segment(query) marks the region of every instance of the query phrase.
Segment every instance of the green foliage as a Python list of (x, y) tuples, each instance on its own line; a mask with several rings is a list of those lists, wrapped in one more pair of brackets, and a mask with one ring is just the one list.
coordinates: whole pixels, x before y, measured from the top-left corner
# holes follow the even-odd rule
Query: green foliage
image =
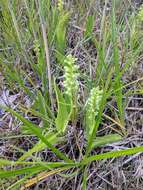
[(57, 54), (57, 58), (60, 63), (62, 63), (63, 60), (61, 60), (61, 56), (58, 55), (61, 55), (59, 54), (64, 55), (64, 53), (66, 46), (67, 42), (66, 44), (66, 37), (67, 25), (69, 17), (69, 13), (67, 13), (63, 12), (63, 13), (59, 15), (59, 20), (56, 27), (55, 32), (55, 36), (56, 38), (55, 43)]
[(83, 161), (84, 164), (86, 164), (93, 161), (98, 160), (113, 158), (117, 158), (123, 156), (135, 154), (139, 152), (142, 152), (143, 150), (143, 146), (139, 146), (141, 147), (130, 148), (125, 150), (113, 151), (97, 155), (91, 156), (88, 158), (84, 160)]
[[(34, 147), (30, 149), (21, 156), (18, 160), (18, 161), (22, 161), (26, 159), (27, 158), (31, 157), (33, 153), (37, 153), (42, 150), (43, 150), (48, 146), (44, 143), (42, 143), (44, 142), (40, 140), (35, 146), (34, 144)], [(59, 139), (57, 134), (55, 133), (49, 133), (45, 135), (49, 142), (53, 145), (60, 142), (60, 139)]]
[(46, 144), (48, 148), (49, 148), (58, 156), (64, 160), (72, 162), (69, 160), (71, 159), (69, 159), (62, 153), (56, 148), (47, 140), (46, 136), (43, 135), (40, 128), (26, 119), (16, 112), (10, 109), (7, 110), (9, 111), (14, 115), (20, 120), (21, 120), (28, 129), (29, 130), (39, 138), (42, 142)]
[[(55, 85), (55, 90), (57, 99), (58, 107), (56, 120), (55, 120), (57, 131), (60, 133), (64, 133), (66, 129), (68, 123), (70, 119), (72, 108), (72, 104), (70, 100), (71, 99), (66, 99), (65, 101), (65, 98), (63, 96), (62, 91), (61, 93), (57, 85), (55, 83), (54, 87)], [(68, 100), (70, 101), (67, 101)]]
[(103, 146), (107, 144), (110, 144), (114, 142), (119, 141), (122, 139), (121, 135), (115, 134), (110, 134), (112, 135), (107, 135), (100, 137), (96, 137), (96, 139), (94, 140), (92, 148)]
[[(125, 115), (124, 111), (123, 98), (122, 85), (120, 71), (121, 73), (120, 68), (119, 51), (119, 49), (117, 43), (117, 36), (118, 32), (117, 34), (116, 22), (115, 9), (115, 4), (114, 6), (115, 1), (113, 1), (112, 13), (111, 17), (112, 27), (112, 31), (111, 35), (113, 48), (113, 62), (115, 66), (114, 69), (115, 67), (115, 82), (113, 87), (115, 91), (115, 96), (117, 104), (117, 105), (119, 112), (119, 116), (122, 124), (124, 125), (124, 115)], [(120, 89), (117, 93), (116, 92), (117, 89)]]
[[(85, 1), (81, 7), (79, 1), (76, 2), (76, 6), (80, 6), (80, 14), (86, 19), (85, 30), (83, 34), (83, 40), (80, 41), (81, 46), (83, 42), (86, 48), (86, 42), (94, 43), (97, 53), (97, 65), (94, 69), (95, 75), (89, 79), (91, 80), (90, 86), (82, 85), (88, 81), (81, 81), (81, 86), (79, 78), (84, 76), (89, 80), (88, 74), (86, 74), (87, 68), (83, 68), (81, 62), (81, 71), (76, 64), (77, 58), (68, 53), (67, 42), (67, 32), (71, 11), (67, 10), (62, 0), (59, 0), (53, 4), (49, 1), (43, 0), (30, 1), (26, 0), (22, 2), (16, 0), (12, 2), (2, 0), (0, 5), (2, 9), (2, 19), (0, 26), (2, 31), (1, 44), (2, 53), (0, 55), (0, 72), (4, 75), (8, 88), (14, 89), (18, 92), (20, 90), (29, 97), (32, 104), (28, 107), (20, 105), (15, 111), (9, 107), (3, 108), (22, 122), (21, 133), (30, 134), (37, 137), (38, 141), (33, 147), (26, 152), (24, 150), (22, 156), (16, 161), (12, 161), (4, 159), (0, 159), (0, 178), (5, 178), (15, 176), (23, 176), (23, 179), (14, 185), (19, 188), (19, 185), (33, 175), (37, 175), (40, 171), (50, 171), (56, 168), (61, 169), (76, 169), (76, 173), (81, 172), (83, 176), (83, 189), (86, 189), (88, 169), (89, 164), (93, 161), (133, 154), (143, 151), (143, 147), (137, 147), (129, 149), (104, 153), (90, 156), (90, 152), (97, 147), (105, 146), (116, 141), (120, 141), (123, 137), (118, 134), (107, 134), (104, 136), (97, 136), (98, 127), (102, 124), (105, 107), (109, 108), (114, 118), (115, 124), (119, 123), (123, 128), (120, 133), (125, 134), (125, 105), (124, 98), (125, 94), (123, 89), (131, 84), (123, 84), (122, 77), (131, 64), (136, 61), (142, 50), (142, 42), (139, 41), (143, 37), (141, 32), (142, 14), (142, 9), (138, 12), (137, 16), (130, 16), (129, 20), (130, 30), (130, 35), (128, 29), (123, 21), (117, 21), (115, 9), (115, 0), (112, 3), (112, 13), (106, 13), (108, 1), (105, 1), (103, 12), (100, 16), (99, 33), (94, 34), (93, 31), (96, 19), (94, 15), (87, 14), (87, 9), (92, 8), (92, 1)], [(59, 148), (63, 141), (67, 140), (63, 137), (66, 133), (69, 122), (71, 127), (76, 127), (77, 121), (86, 128), (82, 128), (86, 137), (86, 142), (84, 146), (86, 151), (80, 161), (74, 161), (66, 155), (66, 152), (62, 152)], [(53, 98), (53, 107), (50, 106), (49, 88), (48, 87), (49, 81), (47, 75), (47, 67), (45, 57), (44, 41), (41, 32), (44, 23), (46, 31), (46, 38), (48, 42), (49, 52), (49, 58), (55, 80), (51, 82)], [(50, 149), (52, 153), (56, 155), (54, 160), (58, 159), (60, 162), (44, 162), (35, 154), (47, 148)], [(32, 114), (41, 121), (35, 124), (24, 117), (25, 113)], [(117, 107), (114, 109), (107, 104), (111, 98)], [(126, 33), (123, 45), (120, 39), (120, 33)], [(121, 58), (124, 51), (126, 59), (122, 62)], [(60, 72), (57, 73), (53, 70), (58, 68)], [(17, 6), (21, 7), (21, 12), (19, 12)], [(78, 43), (74, 51), (79, 47)], [(83, 20), (78, 17), (78, 21)], [(29, 74), (29, 70), (34, 76)], [(28, 162), (29, 157), (32, 161)], [(59, 84), (55, 83), (60, 80)], [(85, 73), (81, 73), (84, 69)], [(67, 51), (67, 56), (64, 55)], [(83, 121), (81, 115), (84, 117)]]
[(143, 22), (142, 18), (142, 14), (143, 10), (142, 12), (143, 9), (142, 8), (139, 10), (137, 15), (133, 14), (130, 19), (130, 41), (131, 47), (134, 51), (135, 53), (137, 49), (138, 51), (142, 45), (142, 43), (140, 43), (141, 39), (143, 38), (142, 29), (142, 22)]
[(95, 21), (95, 16), (89, 15), (87, 18), (86, 25), (85, 29), (86, 27), (84, 34), (85, 39), (90, 38), (91, 38), (94, 27)]

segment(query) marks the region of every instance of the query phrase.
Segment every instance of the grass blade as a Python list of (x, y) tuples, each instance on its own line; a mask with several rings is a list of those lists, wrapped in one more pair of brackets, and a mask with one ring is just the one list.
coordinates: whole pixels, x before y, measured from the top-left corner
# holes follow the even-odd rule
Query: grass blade
[(46, 167), (42, 166), (31, 166), (33, 167), (28, 167), (20, 169), (13, 170), (7, 171), (0, 170), (0, 178), (12, 177), (13, 176), (24, 174), (30, 173), (36, 171), (41, 171), (46, 169)]
[(139, 146), (141, 147), (130, 148), (125, 150), (114, 151), (101, 154), (97, 155), (91, 156), (87, 158), (82, 161), (84, 165), (89, 164), (90, 162), (104, 159), (115, 158), (119, 157), (124, 156), (135, 154), (141, 152), (143, 152), (143, 146)]
[(110, 144), (114, 142), (120, 141), (122, 138), (120, 135), (116, 134), (111, 134), (104, 136), (100, 137), (96, 137), (96, 138), (93, 143), (92, 148), (99, 147), (105, 145)]
[[(46, 148), (48, 146), (46, 144), (40, 141), (35, 145), (34, 146), (34, 147), (30, 149), (22, 155), (19, 159), (19, 161), (22, 161), (31, 156), (33, 153), (38, 152)], [(57, 136), (57, 134), (51, 134), (51, 133), (47, 135), (47, 137), (48, 141), (52, 144), (55, 144), (59, 139)]]
[(41, 130), (34, 124), (29, 121), (16, 112), (11, 109), (7, 109), (7, 111), (9, 111), (11, 113), (24, 123), (24, 125), (28, 127), (28, 130), (31, 130), (33, 133), (34, 134), (41, 139), (41, 141), (47, 145), (47, 147), (51, 149), (57, 156), (65, 161), (70, 162), (72, 162), (69, 158), (65, 157), (67, 156), (62, 153), (49, 142), (46, 137), (41, 134)]
[(66, 129), (68, 123), (71, 115), (71, 104), (68, 104), (64, 98), (57, 85), (55, 84), (54, 83), (54, 87), (56, 94), (57, 101), (58, 105), (58, 112), (57, 117), (55, 121), (56, 123), (57, 131), (61, 133), (64, 133)]

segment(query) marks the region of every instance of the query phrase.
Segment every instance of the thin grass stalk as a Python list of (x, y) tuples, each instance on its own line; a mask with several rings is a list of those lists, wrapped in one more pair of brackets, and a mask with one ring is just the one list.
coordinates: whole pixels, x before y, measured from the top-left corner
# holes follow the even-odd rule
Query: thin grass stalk
[(37, 0), (36, 3), (37, 1), (37, 6), (39, 7), (37, 7), (39, 11), (40, 24), (41, 26), (43, 38), (45, 49), (46, 58), (48, 77), (48, 81), (49, 81), (48, 85), (49, 89), (49, 93), (51, 104), (52, 110), (54, 110), (54, 104), (52, 92), (52, 81), (51, 70), (50, 61), (49, 50), (47, 36), (45, 24), (41, 9), (42, 9), (41, 6), (41, 1)]

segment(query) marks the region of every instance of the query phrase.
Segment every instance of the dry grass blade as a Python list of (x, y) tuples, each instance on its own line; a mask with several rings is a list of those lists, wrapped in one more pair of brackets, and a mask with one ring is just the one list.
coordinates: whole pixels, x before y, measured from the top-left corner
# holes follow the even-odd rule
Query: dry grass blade
[(42, 180), (43, 180), (48, 177), (52, 175), (57, 174), (63, 171), (67, 170), (67, 168), (60, 168), (62, 169), (58, 169), (47, 172), (43, 172), (41, 173), (37, 176), (31, 179), (27, 180), (25, 184), (19, 189), (21, 190), (25, 190), (35, 184), (41, 181)]
[(107, 115), (103, 113), (103, 116), (111, 121), (115, 124), (119, 126), (121, 129), (125, 129), (124, 125), (123, 125), (119, 122), (118, 122), (114, 119)]

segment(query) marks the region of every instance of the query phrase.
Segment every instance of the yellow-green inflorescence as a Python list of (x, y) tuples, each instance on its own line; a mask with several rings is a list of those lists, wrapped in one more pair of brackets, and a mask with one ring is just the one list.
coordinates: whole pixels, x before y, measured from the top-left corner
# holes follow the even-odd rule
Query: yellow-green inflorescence
[(59, 12), (61, 12), (63, 11), (63, 0), (58, 0), (58, 7), (57, 5)]
[(92, 88), (91, 92), (90, 93), (89, 97), (86, 103), (86, 126), (88, 131), (86, 132), (91, 135), (93, 131), (95, 123), (96, 116), (98, 115), (100, 107), (101, 99), (102, 101), (103, 90), (100, 90), (99, 87), (95, 87), (97, 88)]
[(64, 82), (65, 92), (69, 97), (73, 98), (77, 93), (79, 87), (79, 83), (77, 79), (79, 75), (78, 68), (77, 64), (76, 66), (75, 63), (77, 59), (70, 54), (70, 55), (67, 56), (64, 61), (64, 66), (65, 64), (64, 68), (65, 72), (64, 77)]
[(138, 19), (141, 21), (143, 21), (143, 6), (142, 6), (139, 11), (137, 15)]

